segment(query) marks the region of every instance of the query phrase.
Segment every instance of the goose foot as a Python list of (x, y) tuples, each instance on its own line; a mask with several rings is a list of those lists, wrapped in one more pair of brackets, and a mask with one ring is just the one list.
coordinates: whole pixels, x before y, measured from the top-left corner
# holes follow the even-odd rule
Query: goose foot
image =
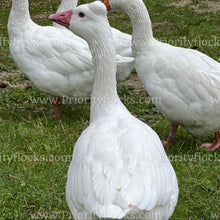
[(55, 100), (53, 104), (54, 108), (54, 113), (52, 117), (55, 118), (60, 118), (64, 115), (61, 113), (60, 107), (61, 103), (59, 97), (57, 100), (56, 98), (56, 102)]
[(175, 137), (178, 127), (178, 125), (170, 125), (170, 132), (168, 136), (166, 142), (164, 139), (162, 142), (163, 146), (167, 146), (166, 145), (175, 141)]
[(214, 144), (210, 143), (204, 143), (199, 147), (201, 148), (205, 148), (205, 150), (210, 151), (214, 150), (220, 147), (220, 131), (219, 131), (215, 133), (215, 143)]

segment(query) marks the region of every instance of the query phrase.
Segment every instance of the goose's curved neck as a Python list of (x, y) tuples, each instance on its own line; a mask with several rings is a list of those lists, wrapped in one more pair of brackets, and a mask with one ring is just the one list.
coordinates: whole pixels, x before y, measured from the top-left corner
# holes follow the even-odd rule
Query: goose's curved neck
[(9, 19), (9, 23), (17, 25), (18, 24), (25, 24), (26, 21), (30, 20), (29, 7), (29, 5), (28, 0), (12, 0), (12, 7), (10, 13)]
[(97, 37), (95, 37), (88, 41), (89, 47), (91, 51), (93, 59), (94, 72), (95, 72), (93, 87), (91, 101), (91, 105), (90, 122), (108, 113), (113, 108), (120, 103), (120, 100), (117, 93), (116, 82), (116, 55), (113, 38), (109, 24), (108, 24), (106, 20), (106, 25), (99, 29), (99, 33), (97, 33)]
[(78, 2), (78, 0), (62, 0), (56, 13), (58, 13), (66, 11), (76, 7)]
[(134, 52), (138, 50), (148, 46), (153, 40), (153, 34), (151, 22), (149, 15), (149, 14), (145, 5), (142, 0), (137, 0), (139, 1), (134, 1), (134, 4), (126, 10), (126, 12), (130, 18), (132, 25), (133, 30), (132, 37), (132, 47), (134, 51)]

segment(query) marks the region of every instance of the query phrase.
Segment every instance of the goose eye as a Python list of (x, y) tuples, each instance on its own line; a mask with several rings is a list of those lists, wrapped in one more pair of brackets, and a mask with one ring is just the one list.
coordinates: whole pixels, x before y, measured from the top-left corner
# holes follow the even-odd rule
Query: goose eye
[(86, 15), (82, 12), (79, 12), (79, 17), (81, 17), (81, 18), (85, 16)]

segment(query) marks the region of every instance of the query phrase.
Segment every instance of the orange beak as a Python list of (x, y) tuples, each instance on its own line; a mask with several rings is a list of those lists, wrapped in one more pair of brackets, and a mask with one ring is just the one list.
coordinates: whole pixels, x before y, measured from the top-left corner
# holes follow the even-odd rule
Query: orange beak
[(110, 11), (111, 9), (109, 2), (109, 0), (105, 0), (104, 3), (107, 9), (107, 11)]

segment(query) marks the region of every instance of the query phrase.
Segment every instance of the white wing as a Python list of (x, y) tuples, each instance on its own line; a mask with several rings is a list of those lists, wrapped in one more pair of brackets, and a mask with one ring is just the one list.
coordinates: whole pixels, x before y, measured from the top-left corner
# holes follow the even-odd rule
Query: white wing
[[(16, 38), (10, 40), (10, 51), (13, 58), (16, 63), (40, 89), (53, 95), (61, 96), (66, 95), (86, 95), (90, 94), (93, 78), (93, 73), (92, 58), (86, 42), (76, 36), (74, 37), (69, 31), (63, 30), (53, 27), (42, 27), (30, 22), (24, 31), (23, 35), (18, 38), (19, 42), (16, 41)], [(83, 87), (87, 86), (89, 87), (88, 91), (83, 92)]]

